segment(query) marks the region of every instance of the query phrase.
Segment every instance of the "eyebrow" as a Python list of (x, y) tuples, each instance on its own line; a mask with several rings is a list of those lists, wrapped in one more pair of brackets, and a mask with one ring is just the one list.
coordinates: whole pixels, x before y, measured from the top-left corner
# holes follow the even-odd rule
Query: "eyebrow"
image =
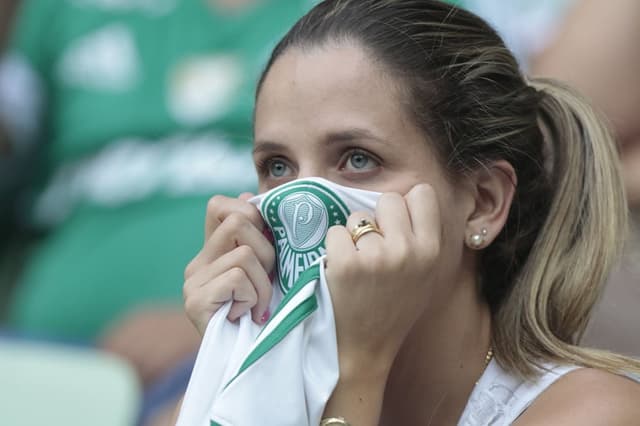
[(371, 140), (375, 142), (386, 144), (386, 142), (368, 130), (360, 128), (354, 128), (354, 129), (332, 132), (327, 135), (325, 139), (326, 143), (329, 144), (339, 142), (348, 142), (356, 140), (363, 139)]
[[(367, 139), (380, 144), (387, 144), (387, 142), (366, 129), (358, 128), (354, 128), (352, 129), (330, 132), (323, 139), (324, 143), (328, 145), (339, 143), (351, 142), (357, 140)], [(264, 151), (286, 151), (289, 149), (283, 144), (271, 141), (255, 141), (254, 144), (253, 154), (254, 154)]]
[(285, 152), (289, 150), (286, 145), (275, 142), (267, 141), (262, 142), (256, 141), (253, 148), (252, 153), (254, 155), (261, 152)]

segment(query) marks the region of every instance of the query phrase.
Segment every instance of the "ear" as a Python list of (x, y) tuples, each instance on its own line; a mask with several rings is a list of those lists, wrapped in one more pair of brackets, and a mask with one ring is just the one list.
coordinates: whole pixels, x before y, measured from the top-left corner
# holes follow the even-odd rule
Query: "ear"
[(507, 220), (517, 183), (517, 176), (511, 164), (501, 159), (475, 171), (471, 178), (472, 192), (475, 203), (466, 225), (465, 236), (467, 245), (473, 249), (482, 249), (489, 245), (501, 231)]

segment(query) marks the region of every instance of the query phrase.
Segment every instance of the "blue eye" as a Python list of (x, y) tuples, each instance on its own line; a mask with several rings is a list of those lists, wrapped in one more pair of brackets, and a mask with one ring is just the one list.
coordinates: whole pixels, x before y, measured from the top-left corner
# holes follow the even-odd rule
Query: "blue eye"
[(364, 152), (360, 151), (354, 151), (349, 153), (344, 168), (348, 170), (357, 171), (369, 170), (379, 166), (378, 162), (369, 155)]
[(273, 177), (283, 177), (287, 174), (288, 170), (288, 166), (282, 161), (277, 159), (271, 161), (268, 166), (269, 174)]

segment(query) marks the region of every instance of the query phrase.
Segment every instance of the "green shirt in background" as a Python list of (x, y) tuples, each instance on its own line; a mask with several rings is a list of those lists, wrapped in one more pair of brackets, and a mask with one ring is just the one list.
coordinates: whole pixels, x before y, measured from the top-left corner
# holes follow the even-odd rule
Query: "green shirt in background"
[(19, 330), (68, 338), (92, 338), (125, 311), (144, 303), (180, 303), (184, 267), (201, 247), (206, 200), (215, 193), (233, 195), (256, 188), (251, 156), (251, 120), (255, 84), (272, 48), (284, 33), (313, 3), (308, 0), (263, 0), (240, 11), (220, 11), (205, 0), (150, 0), (146, 1), (70, 0), (25, 0), (16, 25), (9, 60), (38, 82), (24, 87), (26, 93), (40, 101), (41, 109), (32, 111), (39, 130), (40, 162), (28, 222), (49, 230), (47, 237), (36, 247), (10, 308), (10, 325)]

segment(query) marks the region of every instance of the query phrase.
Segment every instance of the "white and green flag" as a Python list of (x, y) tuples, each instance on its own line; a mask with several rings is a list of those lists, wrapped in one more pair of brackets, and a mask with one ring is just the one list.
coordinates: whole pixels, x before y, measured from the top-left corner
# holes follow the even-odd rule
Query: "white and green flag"
[(290, 182), (250, 200), (257, 205), (266, 223), (273, 233), (276, 252), (277, 273), (274, 279), (274, 294), (271, 304), (273, 314), (269, 322), (263, 326), (255, 324), (248, 313), (235, 324), (226, 320), (231, 304), (227, 304), (214, 315), (207, 328), (181, 409), (177, 426), (250, 425), (317, 425), (327, 402), (338, 380), (339, 370), (334, 318), (330, 295), (324, 274), (325, 236), (330, 226), (345, 225), (351, 211), (367, 211), (373, 213), (379, 193), (344, 187), (318, 177)]

